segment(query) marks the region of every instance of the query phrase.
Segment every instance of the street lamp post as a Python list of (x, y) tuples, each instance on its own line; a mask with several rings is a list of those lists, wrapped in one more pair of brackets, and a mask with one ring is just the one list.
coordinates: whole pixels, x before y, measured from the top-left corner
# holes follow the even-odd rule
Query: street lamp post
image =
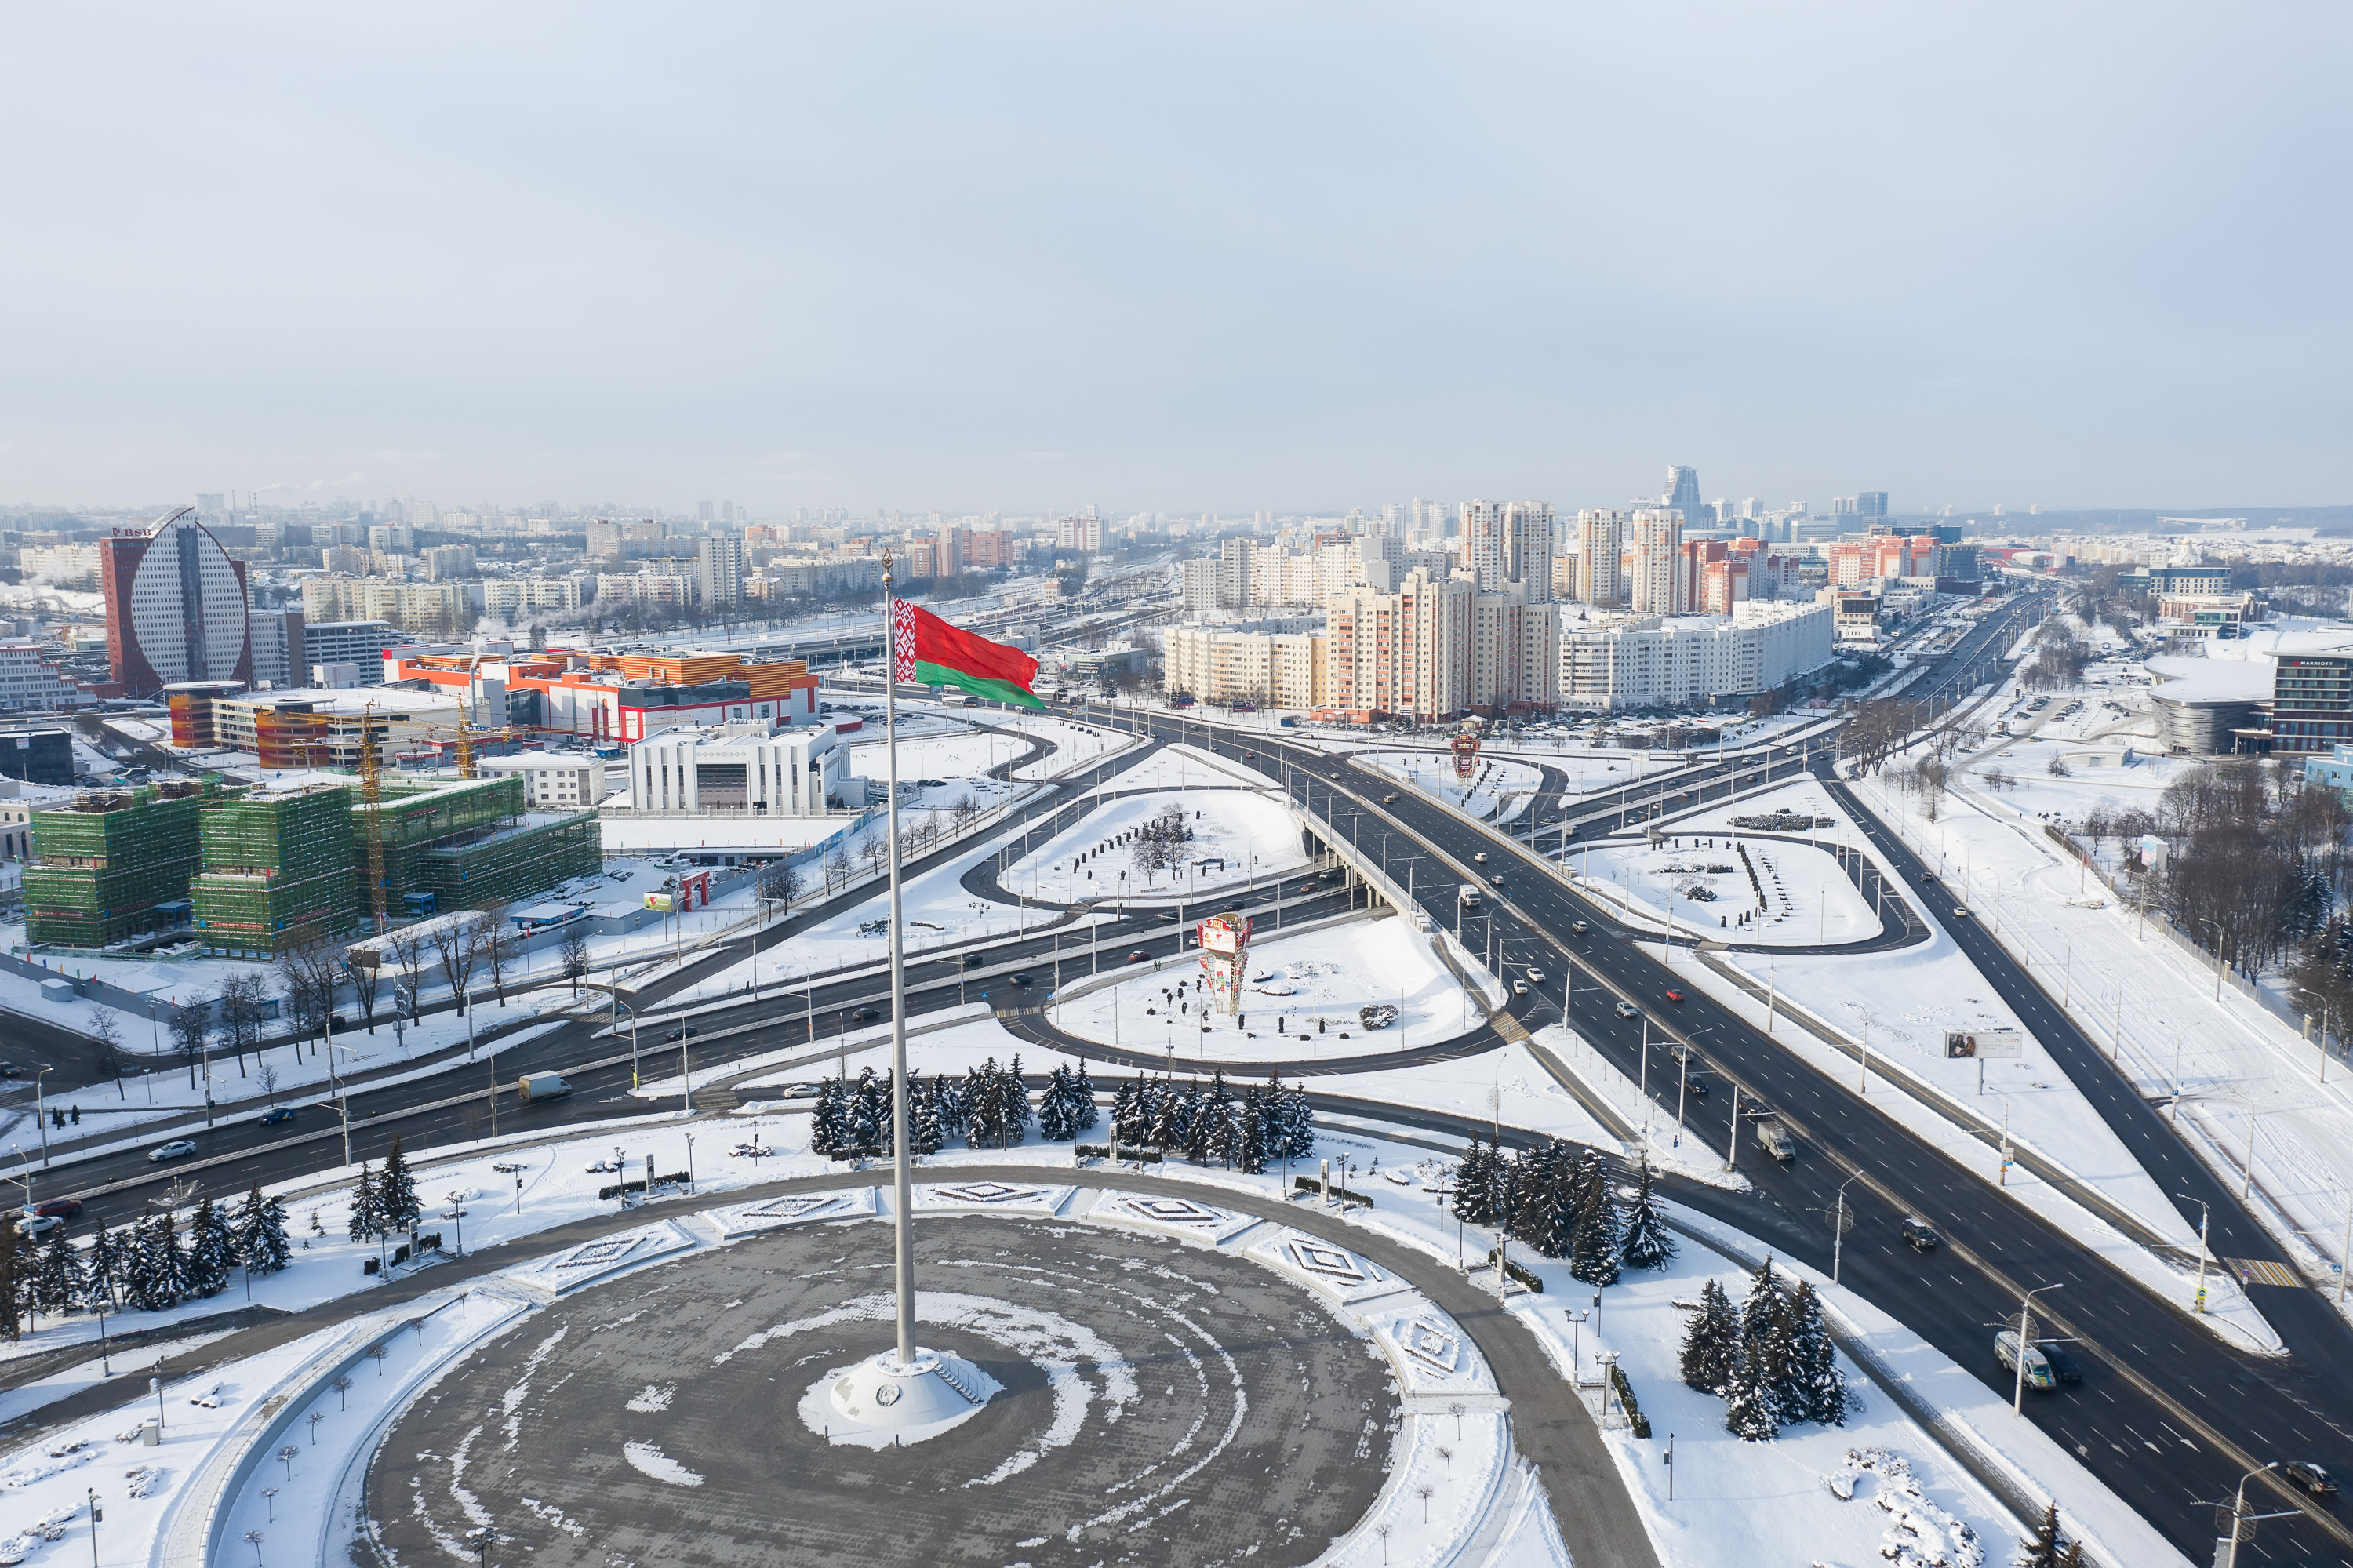
[(2063, 1282), (2037, 1287), (2026, 1292), (2022, 1298), (2015, 1367), (2013, 1395), (2013, 1413), (2022, 1414), (2024, 1370), (2031, 1347), (2031, 1306), (2032, 1296), (2042, 1291), (2053, 1291), (2064, 1288)]
[(2206, 1297), (2205, 1280), (2211, 1212), (2210, 1206), (2206, 1201), (2186, 1194), (2179, 1194), (2185, 1201), (2197, 1202), (2201, 1210), (2198, 1284), (2192, 1309), (2201, 1314), (2205, 1311)]
[(1836, 1211), (1833, 1223), (1834, 1231), (1832, 1283), (1839, 1283), (1843, 1234), (1849, 1226), (1845, 1196), (1846, 1188), (1861, 1177), (1858, 1171), (1844, 1181), (1838, 1191)]

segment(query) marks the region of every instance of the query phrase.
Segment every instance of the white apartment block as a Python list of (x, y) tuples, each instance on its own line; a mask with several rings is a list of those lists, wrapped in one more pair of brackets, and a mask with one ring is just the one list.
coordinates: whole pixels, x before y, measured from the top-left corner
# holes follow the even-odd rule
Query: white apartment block
[(481, 585), (484, 614), (509, 619), (536, 611), (579, 612), (595, 600), (595, 579), (581, 573), (559, 577), (535, 577), (484, 580)]
[(0, 639), (0, 709), (30, 709), (51, 710), (75, 705), (81, 702), (80, 689), (52, 662), (41, 644), (29, 639)]
[(730, 811), (770, 815), (811, 816), (824, 813), (849, 777), (849, 748), (840, 743), (830, 723), (786, 729), (763, 721), (744, 721), (702, 729), (663, 732), (629, 747), (629, 809), (639, 811)]
[(1185, 693), (1213, 705), (1246, 701), (1284, 709), (1307, 710), (1330, 705), (1330, 637), (1316, 633), (1275, 634), (1228, 631), (1200, 626), (1177, 626), (1166, 631), (1163, 647), (1166, 690), (1171, 694)]
[(1620, 616), (1597, 620), (1561, 637), (1560, 696), (1567, 705), (1594, 708), (1680, 707), (1722, 698), (1754, 695), (1830, 661), (1833, 649), (1833, 606), (1802, 601), (1747, 601), (1727, 617)]
[(1541, 502), (1490, 503), (1476, 500), (1462, 504), (1461, 517), (1464, 563), (1481, 592), (1519, 591), (1529, 603), (1550, 602), (1553, 598), (1553, 559), (1556, 553), (1555, 520), (1549, 504)]
[(536, 810), (573, 810), (596, 809), (605, 795), (606, 762), (598, 757), (571, 753), (525, 753), (521, 755), (480, 758), (475, 764), (479, 774), (494, 777), (516, 775), (523, 779), (526, 808)]
[(633, 608), (652, 608), (684, 610), (692, 600), (693, 580), (684, 575), (638, 573), (634, 574), (600, 574), (596, 579), (595, 600), (600, 609), (620, 609)]
[(301, 583), (302, 611), (307, 624), (385, 620), (406, 631), (447, 635), (459, 631), (469, 612), (483, 609), (482, 584), (478, 581), (421, 582), (370, 577), (331, 577), (308, 579)]

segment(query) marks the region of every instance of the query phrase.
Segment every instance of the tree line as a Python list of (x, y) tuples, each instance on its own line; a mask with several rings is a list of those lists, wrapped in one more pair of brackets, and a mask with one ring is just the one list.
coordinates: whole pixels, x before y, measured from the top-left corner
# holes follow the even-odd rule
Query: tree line
[(111, 1228), (101, 1224), (87, 1243), (74, 1243), (61, 1226), (37, 1243), (22, 1235), (13, 1211), (0, 1215), (0, 1327), (15, 1340), (27, 1313), (161, 1311), (189, 1299), (215, 1297), (227, 1287), (240, 1265), (254, 1277), (281, 1272), (291, 1262), (286, 1213), (277, 1197), (263, 1194), (258, 1181), (241, 1206), (227, 1213), (206, 1197), (184, 1223), (167, 1210)]
[(1725, 1429), (1745, 1441), (1770, 1441), (1783, 1426), (1800, 1424), (1843, 1425), (1849, 1399), (1816, 1291), (1806, 1280), (1786, 1294), (1769, 1259), (1755, 1275), (1744, 1303), (1736, 1310), (1722, 1285), (1707, 1279), (1681, 1348), (1680, 1373), (1688, 1387), (1725, 1400)]

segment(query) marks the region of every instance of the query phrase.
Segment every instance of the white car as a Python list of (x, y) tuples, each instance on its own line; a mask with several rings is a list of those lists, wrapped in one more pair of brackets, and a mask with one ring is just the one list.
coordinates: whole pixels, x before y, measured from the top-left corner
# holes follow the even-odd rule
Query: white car
[(20, 1234), (26, 1239), (37, 1239), (64, 1226), (65, 1221), (57, 1215), (37, 1215), (27, 1213), (20, 1219)]
[(1527, 987), (1526, 982), (1514, 979), (1512, 982), (1512, 991), (1514, 996), (1525, 996), (1527, 992)]
[(1546, 982), (1546, 977), (1545, 971), (1538, 968), (1531, 966), (1525, 969), (1526, 980), (1532, 984), (1542, 984)]
[(1488, 856), (1484, 851), (1474, 853), (1474, 863), (1482, 864), (1487, 863)]
[(197, 1145), (193, 1140), (180, 1139), (165, 1143), (152, 1150), (147, 1157), (150, 1162), (161, 1162), (193, 1155), (197, 1152)]
[(1621, 1001), (1616, 1004), (1615, 1010), (1619, 1017), (1630, 1019), (1640, 1016), (1640, 1010), (1630, 1002)]
[(1954, 918), (1966, 919), (1970, 918), (1970, 913), (1965, 906), (1957, 906), (1953, 910)]

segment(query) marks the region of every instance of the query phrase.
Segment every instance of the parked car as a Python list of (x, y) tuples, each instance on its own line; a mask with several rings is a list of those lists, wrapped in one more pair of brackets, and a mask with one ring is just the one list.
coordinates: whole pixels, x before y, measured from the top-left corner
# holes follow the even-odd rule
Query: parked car
[(1903, 1240), (1916, 1251), (1925, 1252), (1932, 1251), (1941, 1244), (1941, 1237), (1930, 1223), (1917, 1216), (1908, 1216), (1901, 1222), (1900, 1232)]
[(35, 1216), (53, 1216), (69, 1219), (79, 1217), (83, 1211), (82, 1200), (69, 1197), (43, 1201), (33, 1205), (28, 1213)]
[(1615, 1004), (1615, 1011), (1618, 1016), (1629, 1019), (1640, 1017), (1640, 1010), (1633, 1004), (1628, 1001), (1621, 1001)]
[(2282, 1472), (2289, 1480), (2310, 1495), (2320, 1497), (2334, 1497), (2338, 1492), (2338, 1485), (2325, 1468), (2316, 1462), (2306, 1460), (2289, 1461), (2282, 1467)]
[(150, 1162), (161, 1162), (194, 1155), (197, 1152), (197, 1146), (195, 1141), (187, 1139), (176, 1139), (165, 1143), (151, 1150), (147, 1158)]
[(257, 1118), (258, 1124), (264, 1127), (290, 1123), (296, 1119), (296, 1112), (292, 1107), (278, 1107), (268, 1109)]

